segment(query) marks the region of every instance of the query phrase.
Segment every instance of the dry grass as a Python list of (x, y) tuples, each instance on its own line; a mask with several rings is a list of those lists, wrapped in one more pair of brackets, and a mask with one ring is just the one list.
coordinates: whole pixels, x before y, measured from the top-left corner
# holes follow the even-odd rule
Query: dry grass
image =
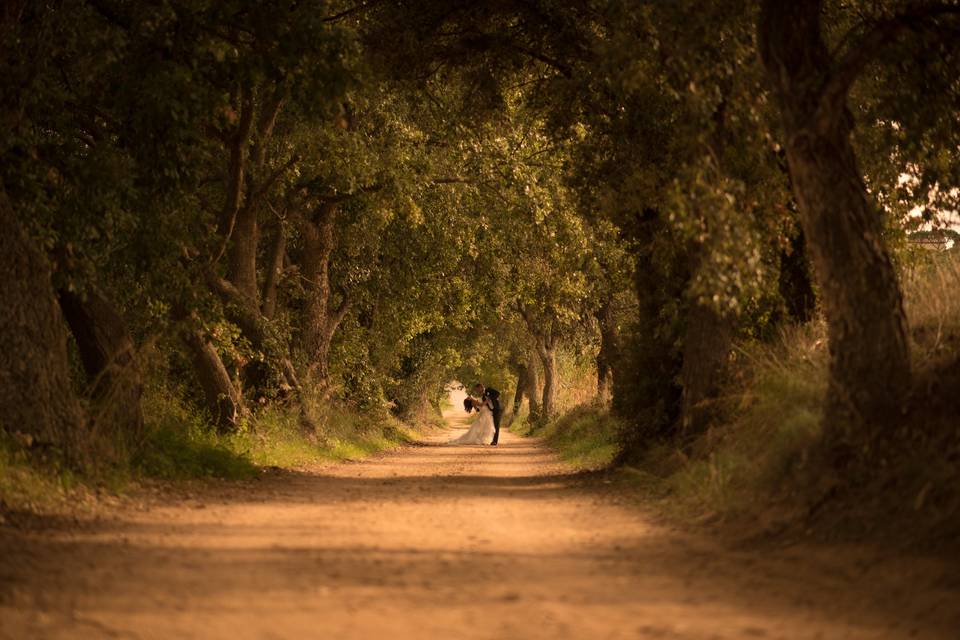
[(820, 409), (825, 390), (826, 352), (822, 325), (814, 323), (805, 326), (785, 328), (773, 342), (741, 345), (735, 353), (734, 376), (722, 401), (725, 408), (721, 420), (695, 441), (684, 447), (672, 444), (662, 444), (650, 450), (642, 463), (627, 472), (657, 495), (668, 497), (664, 505), (674, 512), (690, 517), (719, 514), (730, 515), (747, 513), (757, 509), (759, 493), (768, 494), (789, 483), (790, 479), (809, 462), (811, 450), (820, 441)]
[[(666, 510), (684, 518), (757, 518), (766, 526), (805, 516), (828, 495), (836, 503), (834, 509), (858, 529), (887, 519), (890, 529), (898, 527), (894, 522), (925, 521), (929, 531), (954, 531), (960, 507), (960, 493), (956, 489), (960, 473), (955, 418), (945, 420), (942, 406), (931, 419), (929, 411), (915, 410), (904, 419), (897, 441), (876, 449), (866, 474), (861, 468), (853, 486), (826, 463), (822, 445), (821, 410), (827, 379), (827, 349), (823, 322), (785, 328), (772, 342), (740, 344), (734, 355), (733, 376), (727, 388), (720, 419), (704, 434), (687, 446), (662, 445), (651, 450), (639, 466), (626, 473), (647, 490), (648, 495), (659, 496)], [(960, 255), (949, 253), (928, 256), (905, 275), (902, 282), (915, 371), (920, 382), (942, 396), (949, 381), (942, 375), (960, 362)]]
[(902, 283), (905, 310), (911, 330), (913, 358), (915, 370), (922, 371), (938, 364), (945, 358), (955, 358), (960, 350), (960, 260), (960, 253), (951, 251), (938, 254), (931, 254), (904, 275)]

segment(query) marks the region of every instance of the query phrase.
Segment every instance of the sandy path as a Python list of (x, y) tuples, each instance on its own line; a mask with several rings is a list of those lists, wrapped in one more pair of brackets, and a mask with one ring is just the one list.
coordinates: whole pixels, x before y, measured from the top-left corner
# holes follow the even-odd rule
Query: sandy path
[(640, 510), (578, 480), (538, 443), (504, 434), (500, 448), (441, 446), (450, 434), (436, 435), (427, 446), (410, 448), (370, 461), (272, 477), (244, 485), (213, 488), (187, 498), (123, 512), (116, 522), (78, 530), (27, 534), (5, 531), (0, 551), (0, 637), (7, 638), (637, 638), (727, 639), (960, 638), (960, 599), (957, 579), (936, 563), (917, 560), (880, 561), (860, 553), (797, 547), (763, 552), (725, 549), (710, 541), (655, 525)]

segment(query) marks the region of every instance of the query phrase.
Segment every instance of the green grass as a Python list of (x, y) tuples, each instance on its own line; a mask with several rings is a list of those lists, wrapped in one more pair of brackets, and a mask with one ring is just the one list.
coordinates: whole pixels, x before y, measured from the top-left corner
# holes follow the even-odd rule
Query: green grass
[(208, 477), (239, 479), (253, 477), (257, 472), (257, 467), (248, 454), (230, 436), (218, 436), (201, 414), (194, 410), (173, 393), (165, 389), (150, 389), (144, 398), (143, 405), (145, 417), (145, 440), (140, 451), (131, 461), (131, 475), (169, 480)]
[(822, 430), (820, 420), (826, 380), (826, 351), (822, 325), (787, 328), (774, 342), (745, 345), (737, 352), (736, 375), (725, 390), (723, 415), (708, 431), (682, 447), (676, 443), (660, 444), (651, 448), (636, 466), (624, 470), (624, 477), (644, 490), (648, 496), (661, 498), (667, 511), (686, 517), (708, 514), (731, 515), (753, 513), (767, 505), (803, 472), (820, 440)]
[(622, 427), (621, 422), (602, 409), (586, 405), (574, 409), (539, 429), (524, 420), (520, 419), (511, 426), (511, 431), (519, 435), (534, 435), (543, 438), (548, 445), (557, 451), (563, 460), (579, 470), (594, 470), (608, 467), (613, 461), (618, 451), (618, 433)]
[(415, 438), (400, 422), (388, 416), (361, 415), (351, 410), (335, 406), (328, 406), (313, 410), (317, 431), (314, 435), (301, 432), (299, 413), (290, 409), (270, 408), (258, 415), (251, 430), (228, 437), (229, 444), (236, 450), (244, 452), (256, 465), (288, 468), (301, 466), (312, 462), (357, 460), (411, 441)]
[(33, 511), (54, 509), (66, 504), (68, 495), (77, 485), (77, 479), (71, 472), (60, 469), (56, 464), (32, 454), (6, 432), (0, 431), (0, 507)]
[[(644, 499), (659, 501), (666, 511), (687, 518), (708, 514), (732, 515), (752, 512), (768, 504), (774, 495), (794, 481), (798, 473), (803, 472), (821, 437), (820, 416), (826, 381), (826, 351), (823, 325), (812, 323), (806, 326), (786, 328), (775, 340), (742, 345), (735, 354), (734, 375), (721, 398), (722, 412), (714, 426), (692, 441), (662, 443), (651, 446), (637, 465), (619, 469), (626, 490), (637, 490)], [(627, 425), (596, 405), (581, 405), (544, 426), (532, 425), (520, 417), (510, 429), (519, 435), (542, 437), (566, 462), (583, 471), (610, 467), (619, 452), (619, 434)]]
[(143, 440), (136, 454), (117, 463), (90, 469), (80, 475), (59, 462), (56, 455), (42, 455), (0, 430), (0, 509), (40, 512), (57, 512), (103, 489), (120, 493), (137, 480), (154, 479), (171, 482), (210, 478), (237, 480), (254, 478), (267, 468), (295, 468), (323, 462), (358, 460), (414, 440), (414, 434), (398, 421), (386, 414), (361, 414), (352, 409), (316, 399), (309, 403), (312, 430), (302, 430), (299, 405), (277, 406), (260, 409), (237, 433), (217, 434), (203, 414), (188, 403), (176, 391), (161, 387), (149, 387), (143, 398), (145, 424)]
[(144, 400), (147, 419), (147, 442), (134, 463), (136, 472), (145, 476), (167, 479), (206, 477), (241, 479), (255, 476), (260, 469), (269, 467), (292, 468), (323, 461), (357, 460), (411, 441), (414, 436), (397, 421), (386, 415), (362, 415), (352, 410), (329, 403), (311, 402), (311, 420), (315, 429), (306, 431), (302, 428), (299, 406), (267, 407), (258, 412), (236, 433), (218, 435), (208, 425), (206, 420), (173, 394), (154, 392)]

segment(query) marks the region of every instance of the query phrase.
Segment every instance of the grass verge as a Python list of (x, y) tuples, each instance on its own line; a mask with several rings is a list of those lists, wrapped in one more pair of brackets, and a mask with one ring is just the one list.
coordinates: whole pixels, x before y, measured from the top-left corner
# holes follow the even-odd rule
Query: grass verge
[[(631, 466), (620, 467), (607, 478), (617, 478), (625, 494), (632, 494), (676, 522), (722, 522), (748, 534), (794, 529), (828, 537), (869, 538), (894, 544), (955, 545), (960, 536), (960, 431), (956, 427), (957, 394), (960, 390), (960, 251), (922, 256), (902, 279), (912, 353), (914, 378), (910, 403), (893, 426), (845, 443), (856, 456), (826, 441), (821, 417), (828, 377), (828, 351), (824, 324), (819, 321), (784, 328), (775, 338), (739, 344), (733, 354), (725, 388), (713, 406), (714, 421), (704, 432), (651, 444)], [(620, 423), (596, 408), (580, 407), (539, 429), (518, 418), (512, 430), (518, 434), (540, 436), (578, 469), (596, 469), (608, 466), (616, 459)]]
[(735, 354), (734, 375), (720, 400), (719, 417), (713, 425), (693, 440), (661, 443), (651, 446), (637, 464), (622, 469), (622, 477), (642, 489), (647, 498), (656, 499), (665, 512), (686, 519), (741, 517), (774, 517), (771, 508), (794, 489), (807, 490), (799, 480), (802, 475), (809, 475), (822, 434), (821, 409), (826, 387), (826, 351), (822, 325), (815, 324), (786, 328), (774, 341), (744, 345)]
[(587, 404), (576, 408), (544, 426), (538, 427), (520, 417), (511, 427), (511, 431), (517, 435), (542, 437), (550, 448), (555, 449), (563, 460), (578, 470), (595, 470), (607, 467), (612, 463), (618, 451), (618, 436), (622, 427), (621, 422), (602, 409)]
[(240, 479), (254, 476), (264, 467), (294, 468), (316, 462), (355, 460), (413, 441), (413, 435), (403, 424), (388, 415), (365, 415), (332, 403), (310, 402), (312, 430), (303, 430), (299, 407), (270, 407), (260, 410), (239, 432), (220, 435), (211, 430), (205, 420), (174, 394), (152, 393), (145, 400), (147, 442), (133, 462), (137, 474), (166, 479), (183, 479), (201, 477)]
[(304, 430), (298, 406), (277, 406), (265, 408), (255, 414), (237, 433), (219, 434), (210, 426), (209, 421), (174, 390), (150, 387), (143, 398), (145, 422), (143, 440), (137, 452), (122, 463), (98, 468), (80, 475), (59, 463), (57, 455), (31, 449), (0, 430), (0, 518), (3, 512), (57, 513), (92, 500), (99, 492), (121, 493), (137, 481), (154, 479), (171, 482), (210, 478), (237, 480), (254, 478), (267, 468), (296, 468), (320, 462), (356, 460), (414, 441), (414, 433), (405, 425), (388, 414), (363, 414), (331, 402), (310, 402), (311, 430)]

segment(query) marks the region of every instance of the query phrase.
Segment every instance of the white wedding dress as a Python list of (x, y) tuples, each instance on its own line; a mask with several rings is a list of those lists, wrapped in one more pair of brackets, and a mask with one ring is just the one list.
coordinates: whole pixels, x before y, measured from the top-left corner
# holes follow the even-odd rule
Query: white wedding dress
[(495, 431), (491, 409), (484, 403), (481, 408), (477, 417), (472, 424), (468, 431), (459, 437), (450, 441), (449, 444), (462, 445), (474, 445), (478, 444), (487, 445), (491, 443)]

